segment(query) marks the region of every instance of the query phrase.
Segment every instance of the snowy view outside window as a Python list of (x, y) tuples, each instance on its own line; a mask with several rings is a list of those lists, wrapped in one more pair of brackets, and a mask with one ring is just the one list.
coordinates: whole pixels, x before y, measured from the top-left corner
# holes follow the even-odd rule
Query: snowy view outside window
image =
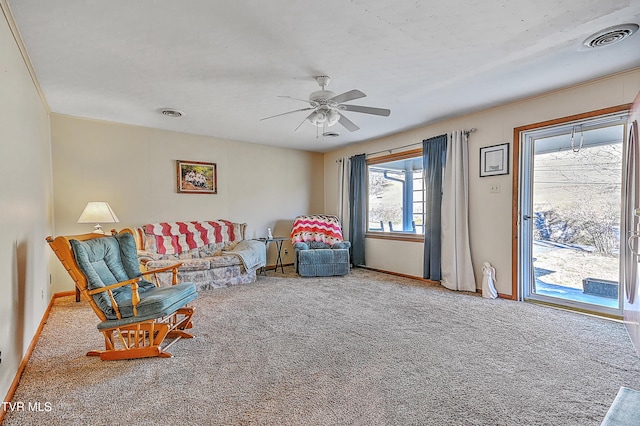
[(616, 286), (619, 279), (619, 267), (621, 192), (622, 142), (614, 142), (595, 146), (585, 146), (575, 153), (572, 149), (554, 152), (536, 153), (534, 162), (533, 203), (534, 273), (539, 291), (546, 284), (583, 289), (583, 280), (591, 278), (602, 281), (610, 281)]
[(368, 186), (369, 192), (368, 203), (368, 230), (382, 232), (398, 232), (423, 234), (424, 214), (424, 194), (422, 170), (422, 157), (393, 161), (368, 166)]

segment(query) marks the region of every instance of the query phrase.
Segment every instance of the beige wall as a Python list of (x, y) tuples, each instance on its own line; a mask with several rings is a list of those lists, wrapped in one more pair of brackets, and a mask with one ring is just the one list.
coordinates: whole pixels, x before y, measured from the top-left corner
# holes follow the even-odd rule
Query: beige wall
[[(52, 114), (51, 121), (55, 202), (55, 227), (57, 235), (90, 232), (93, 226), (77, 224), (77, 219), (88, 201), (108, 201), (121, 221), (116, 226), (104, 225), (105, 229), (133, 227), (157, 221), (227, 219), (248, 224), (247, 238), (266, 236), (268, 227), (273, 228), (274, 235), (288, 236), (295, 215), (321, 211), (323, 204), (323, 154), (264, 146), (181, 133), (76, 118)], [(218, 194), (183, 194), (176, 191), (176, 160), (212, 162), (217, 164)], [(73, 289), (73, 284), (61, 267), (55, 267), (53, 286), (55, 292)], [(286, 264), (293, 262), (291, 246), (284, 245), (290, 251), (284, 260)], [(268, 263), (273, 264), (276, 260), (270, 247)]]
[[(427, 138), (459, 129), (477, 128), (476, 132), (471, 134), (469, 141), (469, 188), (470, 234), (472, 257), (478, 288), (482, 281), (482, 262), (491, 262), (497, 271), (497, 288), (500, 293), (511, 294), (511, 244), (512, 174), (501, 176), (479, 178), (479, 147), (512, 142), (514, 128), (529, 124), (632, 102), (640, 87), (640, 69), (587, 83), (563, 90), (476, 113), (425, 126), (411, 131), (356, 145), (329, 153), (325, 157), (326, 211), (337, 212), (337, 191), (339, 187), (336, 159), (362, 153), (370, 153), (419, 142)], [(423, 248), (421, 243), (367, 239), (365, 244), (367, 265), (374, 268), (421, 277)], [(489, 193), (489, 186), (498, 183), (501, 188), (501, 193)]]
[(51, 233), (53, 220), (52, 215), (51, 162), (48, 114), (21, 56), (4, 16), (0, 14), (0, 180), (2, 184), (0, 192), (0, 349), (3, 358), (0, 367), (0, 394), (6, 395), (49, 302), (50, 294), (48, 270), (50, 253), (44, 238)]

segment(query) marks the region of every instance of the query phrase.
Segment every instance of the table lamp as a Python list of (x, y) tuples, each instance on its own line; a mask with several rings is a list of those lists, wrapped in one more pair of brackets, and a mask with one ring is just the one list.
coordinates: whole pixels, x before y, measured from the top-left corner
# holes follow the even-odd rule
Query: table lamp
[(95, 223), (94, 229), (94, 233), (104, 234), (100, 223), (117, 223), (120, 221), (110, 206), (107, 202), (88, 202), (77, 222), (81, 224), (88, 223)]

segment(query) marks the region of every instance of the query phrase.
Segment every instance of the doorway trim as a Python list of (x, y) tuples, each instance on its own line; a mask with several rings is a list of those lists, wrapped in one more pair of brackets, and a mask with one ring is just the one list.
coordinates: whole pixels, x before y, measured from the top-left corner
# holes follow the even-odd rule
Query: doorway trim
[(514, 128), (513, 138), (512, 163), (513, 168), (512, 181), (512, 291), (509, 299), (514, 300), (518, 300), (519, 290), (519, 261), (518, 257), (519, 249), (519, 204), (520, 156), (520, 149), (521, 133), (527, 131), (535, 130), (540, 128), (564, 124), (569, 122), (587, 119), (594, 117), (610, 114), (629, 111), (633, 104), (630, 103), (616, 106), (564, 117), (531, 124)]

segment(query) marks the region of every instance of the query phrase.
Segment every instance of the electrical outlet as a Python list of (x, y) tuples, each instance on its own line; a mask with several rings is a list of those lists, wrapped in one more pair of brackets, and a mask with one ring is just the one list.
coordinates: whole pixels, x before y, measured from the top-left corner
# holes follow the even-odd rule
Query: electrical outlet
[(288, 249), (284, 249), (284, 254), (287, 255), (288, 255)]
[(0, 350), (0, 365), (2, 361), (2, 353)]
[(501, 187), (500, 189), (500, 184), (496, 184), (498, 183), (494, 184), (491, 184), (489, 190), (490, 193), (500, 193)]

